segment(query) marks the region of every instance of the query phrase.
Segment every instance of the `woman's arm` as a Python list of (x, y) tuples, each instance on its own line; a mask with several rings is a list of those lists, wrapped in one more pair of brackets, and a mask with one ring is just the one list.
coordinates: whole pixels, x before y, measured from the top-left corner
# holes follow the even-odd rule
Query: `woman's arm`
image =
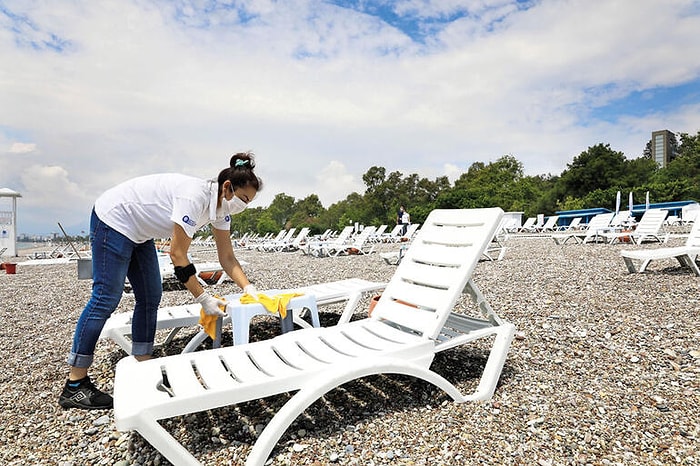
[[(188, 236), (180, 225), (174, 223), (170, 252), (171, 261), (175, 267), (187, 267), (190, 263), (188, 256), (188, 252), (192, 239)], [(184, 284), (187, 289), (191, 292), (194, 297), (201, 295), (204, 291), (195, 274), (188, 277)]]
[(219, 261), (221, 265), (230, 278), (242, 289), (251, 284), (250, 283), (241, 266), (235, 256), (232, 245), (229, 232), (225, 230), (221, 230), (212, 228), (217, 249)]

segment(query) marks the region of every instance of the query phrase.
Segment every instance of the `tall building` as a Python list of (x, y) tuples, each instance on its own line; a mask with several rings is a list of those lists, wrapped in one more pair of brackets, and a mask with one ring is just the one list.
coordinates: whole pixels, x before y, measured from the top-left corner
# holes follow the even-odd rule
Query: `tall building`
[(670, 130), (660, 130), (652, 132), (652, 142), (651, 146), (653, 159), (655, 160), (658, 166), (662, 168), (666, 167), (673, 157), (673, 147), (671, 142), (675, 136)]

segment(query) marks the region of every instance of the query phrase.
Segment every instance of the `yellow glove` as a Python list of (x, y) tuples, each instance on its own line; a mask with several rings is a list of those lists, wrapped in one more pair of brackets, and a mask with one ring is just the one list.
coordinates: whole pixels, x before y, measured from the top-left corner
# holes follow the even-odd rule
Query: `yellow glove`
[[(200, 310), (200, 316), (199, 323), (207, 334), (212, 340), (216, 339), (216, 322), (220, 317), (219, 315), (206, 313), (203, 306)], [(217, 295), (213, 297), (225, 304), (218, 304), (219, 309), (224, 313), (226, 309), (226, 301), (221, 297)]]
[(272, 296), (271, 297), (261, 293), (254, 295), (245, 293), (240, 298), (240, 303), (245, 304), (260, 303), (269, 313), (277, 314), (282, 318), (286, 318), (287, 311), (287, 306), (290, 300), (295, 297), (302, 296), (304, 293), (283, 293)]

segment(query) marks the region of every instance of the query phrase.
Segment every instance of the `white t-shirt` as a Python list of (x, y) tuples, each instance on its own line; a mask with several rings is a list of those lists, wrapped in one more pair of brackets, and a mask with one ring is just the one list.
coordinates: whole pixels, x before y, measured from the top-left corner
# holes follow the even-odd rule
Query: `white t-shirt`
[(156, 174), (131, 179), (109, 189), (95, 201), (95, 212), (102, 221), (134, 242), (141, 243), (154, 238), (164, 238), (172, 236), (173, 224), (180, 224), (190, 239), (199, 228), (209, 223), (215, 228), (228, 231), (230, 227), (230, 216), (221, 209), (216, 209), (218, 185), (216, 181), (205, 180), (181, 174)]

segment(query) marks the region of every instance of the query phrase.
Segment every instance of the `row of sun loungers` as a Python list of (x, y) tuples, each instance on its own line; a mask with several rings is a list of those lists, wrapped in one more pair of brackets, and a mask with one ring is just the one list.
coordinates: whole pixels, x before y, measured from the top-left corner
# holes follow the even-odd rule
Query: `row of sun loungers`
[(644, 213), (638, 224), (627, 220), (620, 221), (619, 216), (612, 213), (599, 214), (593, 217), (585, 229), (577, 231), (551, 235), (556, 244), (564, 244), (570, 240), (580, 244), (599, 241), (611, 243), (622, 242), (629, 242), (640, 244), (646, 241), (667, 242), (669, 234), (664, 231), (664, 222), (667, 216), (667, 211), (660, 209), (651, 209)]

